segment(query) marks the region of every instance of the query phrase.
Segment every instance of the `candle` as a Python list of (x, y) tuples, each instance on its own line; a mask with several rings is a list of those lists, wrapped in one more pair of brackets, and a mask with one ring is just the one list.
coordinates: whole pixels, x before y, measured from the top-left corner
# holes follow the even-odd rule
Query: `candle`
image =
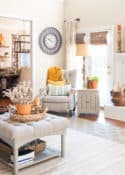
[(117, 46), (118, 48), (117, 49), (119, 53), (122, 52), (122, 25), (117, 25)]
[(120, 31), (122, 30), (122, 25), (117, 25), (117, 30)]

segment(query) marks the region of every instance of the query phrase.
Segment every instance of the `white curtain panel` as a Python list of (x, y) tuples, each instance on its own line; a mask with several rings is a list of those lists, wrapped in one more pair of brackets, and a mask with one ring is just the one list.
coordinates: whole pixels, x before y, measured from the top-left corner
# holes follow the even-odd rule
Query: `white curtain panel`
[(77, 21), (69, 21), (65, 22), (65, 38), (66, 44), (65, 42), (66, 46), (66, 67), (67, 69), (71, 69), (75, 68), (75, 64), (77, 60), (76, 59), (76, 33), (77, 25)]

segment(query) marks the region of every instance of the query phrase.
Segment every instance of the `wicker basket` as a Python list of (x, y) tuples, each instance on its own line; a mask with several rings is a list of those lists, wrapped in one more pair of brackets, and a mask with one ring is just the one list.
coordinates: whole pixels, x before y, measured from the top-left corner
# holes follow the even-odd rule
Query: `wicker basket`
[(46, 146), (46, 142), (45, 141), (40, 139), (36, 139), (36, 140), (31, 141), (33, 142), (28, 143), (20, 148), (20, 150), (28, 150), (26, 149), (30, 150), (28, 149), (35, 151), (35, 153), (37, 153), (45, 150)]
[(46, 142), (42, 140), (38, 139), (34, 141), (29, 144), (28, 149), (34, 150), (35, 152), (36, 153), (42, 151), (44, 151), (46, 147)]
[(125, 106), (125, 92), (117, 92), (111, 91), (112, 101), (115, 106)]
[(11, 113), (10, 118), (12, 121), (23, 122), (29, 122), (41, 120), (45, 118), (46, 117), (46, 113), (48, 109), (46, 108), (42, 109), (38, 109), (40, 110), (36, 112), (37, 111), (32, 111), (32, 113), (28, 115), (22, 115), (15, 113), (17, 114), (12, 114)]

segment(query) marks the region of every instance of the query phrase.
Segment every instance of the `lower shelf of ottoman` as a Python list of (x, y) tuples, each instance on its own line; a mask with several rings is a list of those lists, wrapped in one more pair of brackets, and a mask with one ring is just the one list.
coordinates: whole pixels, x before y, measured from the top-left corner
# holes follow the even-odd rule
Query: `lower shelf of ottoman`
[[(36, 153), (35, 156), (34, 160), (30, 162), (24, 163), (26, 164), (19, 165), (19, 169), (25, 168), (25, 167), (33, 165), (38, 163), (41, 162), (57, 157), (61, 156), (60, 155), (60, 151), (58, 151), (49, 147), (47, 147), (44, 151)], [(10, 166), (11, 167), (13, 167), (13, 165), (14, 164), (10, 163), (10, 156), (8, 156), (8, 154), (3, 153), (5, 152), (0, 151), (0, 160), (4, 163)]]

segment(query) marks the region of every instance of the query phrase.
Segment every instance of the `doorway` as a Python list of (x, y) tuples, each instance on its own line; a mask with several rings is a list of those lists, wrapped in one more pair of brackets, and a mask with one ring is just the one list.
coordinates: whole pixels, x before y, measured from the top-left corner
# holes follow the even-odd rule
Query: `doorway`
[[(4, 103), (5, 99), (3, 92), (7, 89), (11, 88), (15, 86), (16, 86), (19, 81), (22, 67), (23, 68), (28, 67), (32, 69), (33, 66), (32, 61), (33, 63), (32, 54), (32, 22), (31, 20), (14, 17), (12, 17), (0, 16), (0, 37), (1, 35), (0, 42), (0, 106), (3, 105), (7, 106), (5, 105), (9, 104), (7, 99), (7, 103), (8, 104)], [(33, 87), (33, 76), (30, 77), (31, 84)], [(1, 104), (1, 101), (2, 97), (3, 99)]]
[(91, 60), (92, 67), (91, 72), (91, 76), (97, 76), (99, 78), (99, 82), (98, 86), (100, 97), (100, 105), (103, 106), (108, 103), (109, 103), (110, 96), (109, 91), (110, 88), (109, 87), (108, 81), (109, 75), (107, 72), (108, 63), (107, 60), (107, 56), (108, 58), (107, 54), (108, 50), (107, 45), (92, 45), (90, 46)]
[[(98, 86), (100, 97), (100, 106), (102, 106), (102, 107), (106, 104), (110, 104), (111, 102), (110, 92), (113, 86), (113, 28), (110, 27), (110, 28), (98, 30), (98, 31), (93, 29), (92, 31), (88, 33), (89, 37), (90, 46), (89, 49), (90, 57), (88, 60), (88, 67), (89, 75), (92, 76), (98, 76), (99, 80), (99, 84)], [(91, 40), (91, 36), (92, 32), (94, 35), (94, 33), (96, 34), (95, 39), (95, 43), (94, 41), (94, 37), (92, 42)], [(98, 36), (97, 34), (99, 34), (99, 38)], [(105, 36), (104, 34), (105, 32)], [(101, 36), (102, 34), (102, 38)]]

